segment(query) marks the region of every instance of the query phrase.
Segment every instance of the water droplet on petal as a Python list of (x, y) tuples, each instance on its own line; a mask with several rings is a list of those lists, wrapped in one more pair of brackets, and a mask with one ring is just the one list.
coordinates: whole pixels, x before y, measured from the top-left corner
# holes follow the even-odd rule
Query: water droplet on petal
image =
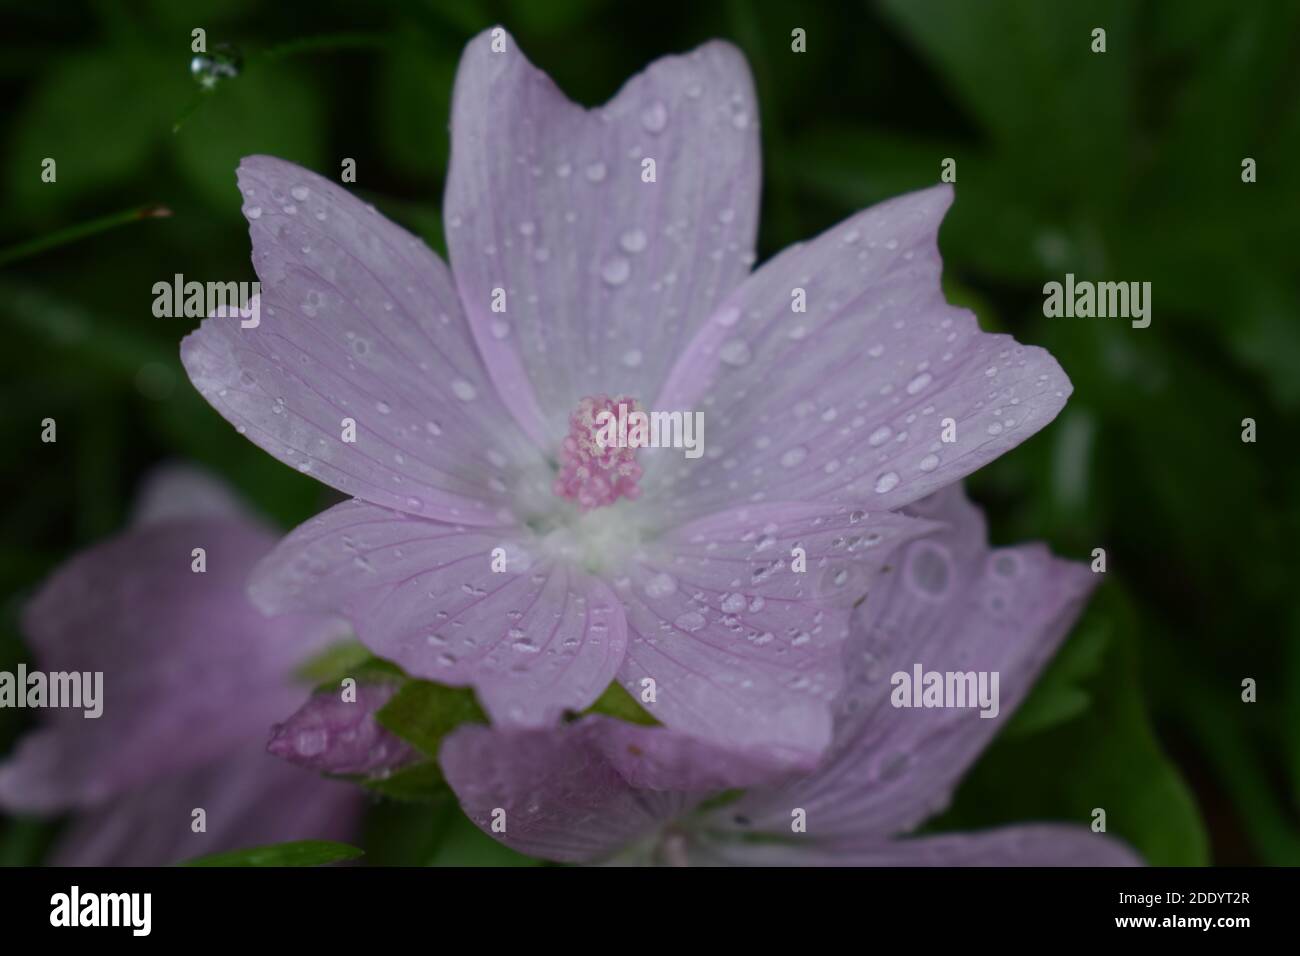
[(601, 269), (601, 275), (605, 282), (612, 286), (620, 285), (627, 280), (630, 274), (630, 261), (620, 255), (606, 260)]
[(731, 614), (736, 614), (745, 610), (747, 606), (747, 602), (744, 595), (737, 593), (730, 593), (723, 596), (721, 603), (721, 609), (724, 613)]
[(741, 314), (740, 309), (734, 306), (727, 306), (718, 311), (715, 316), (715, 321), (719, 324), (728, 327), (735, 325), (739, 319)]
[(677, 582), (673, 577), (665, 572), (658, 572), (647, 580), (644, 590), (647, 596), (651, 598), (665, 597), (674, 593), (677, 589)]
[(624, 232), (620, 240), (621, 247), (628, 253), (637, 253), (644, 250), (647, 244), (647, 238), (645, 233), (640, 229), (634, 229)]
[(642, 126), (649, 132), (658, 134), (666, 127), (668, 119), (667, 110), (663, 103), (658, 101), (642, 112), (641, 117)]
[(887, 493), (898, 485), (899, 481), (899, 477), (896, 472), (891, 471), (881, 474), (878, 478), (875, 485), (875, 492), (882, 494)]
[(780, 459), (781, 466), (789, 468), (794, 467), (801, 463), (807, 457), (807, 450), (802, 446), (796, 446), (789, 449), (783, 453)]
[(752, 356), (748, 345), (744, 340), (736, 339), (724, 344), (719, 351), (719, 357), (722, 362), (733, 367), (743, 366), (749, 362)]
[(468, 402), (474, 400), (477, 395), (477, 389), (470, 383), (461, 379), (453, 380), (451, 387), (454, 395), (463, 402)]
[(696, 611), (689, 611), (680, 615), (674, 620), (674, 624), (677, 628), (692, 633), (700, 630), (705, 627), (706, 621), (703, 615)]

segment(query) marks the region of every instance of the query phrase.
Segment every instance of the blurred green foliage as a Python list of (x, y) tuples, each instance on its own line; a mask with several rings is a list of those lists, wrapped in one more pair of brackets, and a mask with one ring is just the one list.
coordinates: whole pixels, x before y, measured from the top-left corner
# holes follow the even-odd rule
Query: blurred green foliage
[[(197, 396), (179, 367), (176, 345), (190, 322), (153, 318), (151, 285), (178, 272), (194, 278), (253, 279), (233, 171), (241, 155), (271, 152), (331, 176), (344, 156), (357, 159), (359, 193), (442, 251), (438, 208), (447, 164), (449, 93), (460, 48), (476, 31), (501, 22), (574, 99), (595, 105), (650, 60), (720, 35), (742, 47), (754, 68), (762, 106), (765, 185), (759, 250), (764, 258), (869, 203), (936, 181), (943, 157), (957, 159), (957, 200), (941, 235), (950, 297), (977, 310), (983, 325), (1050, 348), (1073, 380), (1076, 393), (1058, 422), (972, 479), (997, 543), (1041, 538), (1077, 559), (1107, 548), (1107, 581), (1063, 652), (935, 826), (978, 826), (1032, 818), (1086, 821), (1101, 806), (1111, 827), (1157, 863), (1300, 863), (1300, 612), (1282, 600), (1297, 572), (1300, 382), (1300, 170), (1300, 4), (1283, 0), (1093, 0), (909, 0), (626, 4), (609, 0), (254, 3), (250, 0), (82, 2), (3, 4), (0, 249), (130, 208), (158, 202), (174, 211), (23, 259), (0, 270), (3, 534), (0, 538), (0, 669), (24, 656), (16, 619), (24, 596), (69, 553), (120, 528), (139, 477), (161, 459), (188, 458), (211, 466), (272, 519), (291, 527), (331, 501), (331, 492), (246, 443)], [(435, 804), (379, 801), (365, 840), (369, 863), (528, 863), (479, 834), (443, 794)], [(1154, 322), (1142, 331), (1121, 320), (1044, 319), (1041, 285), (1068, 272), (1086, 278), (1153, 282)], [(243, 52), (245, 70), (203, 95), (189, 73), (191, 29)], [(0, 864), (38, 859), (50, 830), (27, 821), (0, 822)], [(20, 731), (20, 714), (0, 710), (0, 753)], [(58, 420), (58, 444), (38, 441), (44, 417)], [(58, 160), (58, 184), (40, 181), (42, 158)], [(1258, 703), (1241, 703), (1242, 678), (1259, 681)], [(1258, 443), (1240, 442), (1244, 417), (1258, 421)], [(791, 53), (792, 28), (807, 30), (807, 53)], [(1258, 183), (1241, 182), (1241, 160), (1257, 160)], [(1090, 32), (1107, 29), (1107, 52), (1090, 52)]]

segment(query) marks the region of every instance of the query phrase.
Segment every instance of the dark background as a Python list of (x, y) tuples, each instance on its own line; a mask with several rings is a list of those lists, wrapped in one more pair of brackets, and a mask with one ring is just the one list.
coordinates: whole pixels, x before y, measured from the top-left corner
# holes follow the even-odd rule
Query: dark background
[[(956, 203), (940, 235), (950, 299), (973, 307), (984, 326), (1051, 349), (1076, 385), (1074, 397), (1054, 425), (971, 479), (998, 543), (1041, 538), (1072, 558), (1107, 548), (1106, 583), (1039, 687), (966, 782), (939, 828), (1039, 818), (1088, 821), (1095, 807), (1153, 863), (1300, 863), (1300, 616), (1297, 612), (1297, 414), (1300, 409), (1300, 171), (1300, 3), (1227, 0), (1034, 0), (643, 4), (610, 0), (258, 3), (254, 1), (1, 3), (0, 249), (45, 237), (55, 246), (0, 266), (0, 501), (0, 670), (23, 658), (16, 614), (26, 594), (73, 551), (122, 527), (139, 478), (160, 459), (187, 458), (208, 465), (285, 528), (320, 510), (331, 493), (242, 440), (192, 389), (177, 360), (177, 344), (194, 320), (153, 318), (152, 285), (177, 273), (200, 280), (254, 279), (233, 171), (241, 155), (270, 152), (332, 177), (344, 156), (357, 160), (357, 192), (444, 252), (440, 222), (451, 84), (461, 48), (477, 31), (500, 22), (573, 99), (594, 106), (653, 58), (723, 36), (747, 53), (760, 93), (765, 179), (759, 255), (764, 258), (877, 200), (935, 182), (944, 156), (957, 159)], [(377, 805), (367, 848), (373, 861), (473, 863), (504, 860), (451, 809)], [(1069, 272), (1083, 279), (1152, 282), (1153, 322), (1146, 330), (1119, 319), (1044, 319), (1041, 285)], [(189, 70), (194, 27), (243, 56), (242, 71), (203, 94)], [(38, 860), (50, 826), (0, 818), (0, 864)], [(64, 243), (67, 228), (153, 202), (174, 212)], [(26, 714), (0, 710), (0, 755), (8, 749)], [(58, 420), (58, 444), (40, 443), (40, 419)], [(41, 159), (57, 159), (58, 183), (41, 182)], [(1090, 52), (1092, 28), (1107, 29), (1107, 52)], [(1241, 702), (1243, 678), (1258, 681), (1258, 703)], [(1258, 182), (1241, 182), (1242, 158), (1257, 160)], [(1258, 443), (1240, 441), (1244, 417), (1257, 421)], [(793, 28), (807, 31), (807, 53), (791, 52)]]

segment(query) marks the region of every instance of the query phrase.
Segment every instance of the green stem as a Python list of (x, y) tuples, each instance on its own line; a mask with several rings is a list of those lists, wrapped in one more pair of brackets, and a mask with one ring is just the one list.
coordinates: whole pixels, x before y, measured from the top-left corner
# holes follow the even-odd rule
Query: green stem
[(158, 204), (148, 204), (123, 211), (84, 223), (68, 227), (50, 234), (15, 244), (0, 250), (0, 267), (21, 259), (130, 223), (146, 219), (165, 218), (172, 215), (171, 210)]

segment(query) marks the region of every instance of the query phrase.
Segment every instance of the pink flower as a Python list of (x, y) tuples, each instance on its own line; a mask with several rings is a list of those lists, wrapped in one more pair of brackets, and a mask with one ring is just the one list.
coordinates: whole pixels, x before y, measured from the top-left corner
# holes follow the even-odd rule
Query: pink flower
[[(315, 615), (289, 615), (269, 620), (248, 603), (244, 590), (248, 571), (274, 545), (274, 534), (245, 513), (224, 488), (200, 473), (174, 468), (157, 473), (143, 495), (133, 527), (81, 553), (55, 571), (24, 610), (23, 631), (42, 672), (102, 672), (102, 715), (87, 719), (79, 709), (51, 709), (0, 766), (0, 805), (10, 811), (47, 814), (72, 812), (72, 820), (52, 852), (52, 863), (75, 865), (166, 865), (208, 854), (300, 839), (351, 839), (358, 833), (364, 800), (354, 788), (287, 764), (266, 752), (270, 724), (292, 712), (308, 695), (292, 677), (299, 666), (345, 632), (340, 623)], [(196, 572), (194, 549), (202, 548), (203, 571)]]
[[(1076, 619), (1097, 580), (1086, 566), (1057, 559), (1042, 545), (989, 549), (982, 516), (955, 486), (908, 509), (944, 522), (945, 530), (904, 547), (898, 568), (855, 614), (853, 634), (846, 648), (847, 685), (835, 706), (835, 738), (823, 764), (813, 771), (763, 781), (759, 767), (667, 728), (635, 726), (595, 715), (555, 728), (511, 731), (464, 725), (444, 742), (440, 756), (447, 777), (467, 813), (484, 831), (521, 852), (561, 861), (720, 865), (1129, 865), (1140, 861), (1127, 845), (1080, 824), (1036, 823), (987, 831), (908, 837), (909, 833), (945, 808), (955, 786), (1021, 701)], [(894, 677), (919, 665), (936, 672), (999, 674), (997, 714), (972, 707), (900, 708)], [(733, 800), (718, 792), (737, 787), (751, 788)]]
[[(757, 101), (743, 56), (723, 42), (653, 63), (605, 106), (589, 111), (570, 103), (502, 31), (488, 31), (469, 43), (456, 78), (445, 223), (454, 274), (423, 244), (336, 185), (279, 159), (246, 158), (238, 174), (263, 296), (259, 327), (213, 317), (182, 343), (182, 359), (197, 389), (239, 430), (281, 460), (354, 497), (295, 530), (259, 569), (251, 594), (265, 612), (328, 611), (346, 614), (369, 649), (420, 677), (475, 689), (495, 724), (541, 728), (589, 705), (616, 679), (668, 727), (770, 763), (811, 767), (832, 740), (831, 702), (841, 685), (849, 612), (895, 546), (933, 528), (897, 510), (971, 472), (1042, 428), (1062, 407), (1071, 385), (1049, 354), (979, 330), (974, 316), (944, 302), (936, 235), (952, 191), (942, 185), (868, 209), (752, 271), (760, 187)], [(612, 472), (573, 450), (588, 447), (574, 412), (616, 395), (658, 412), (702, 412), (708, 427), (704, 456), (692, 460), (674, 448), (640, 448)]]

